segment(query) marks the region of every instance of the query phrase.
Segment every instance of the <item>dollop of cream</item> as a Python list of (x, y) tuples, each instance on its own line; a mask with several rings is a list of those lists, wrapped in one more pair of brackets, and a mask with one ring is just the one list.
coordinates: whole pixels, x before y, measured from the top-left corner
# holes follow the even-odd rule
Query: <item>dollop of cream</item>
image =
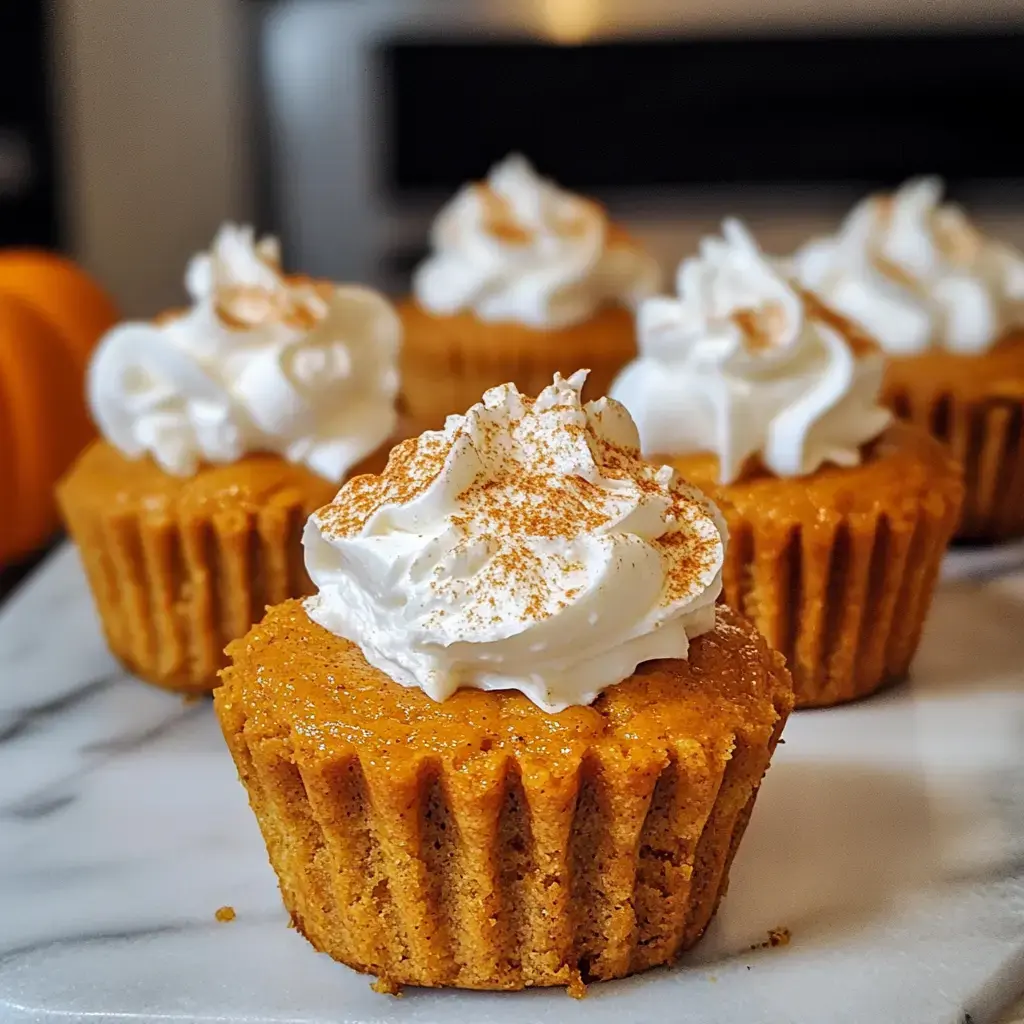
[(877, 404), (884, 366), (882, 355), (866, 341), (840, 333), (840, 322), (798, 289), (762, 251), (739, 221), (724, 223), (723, 237), (704, 240), (699, 256), (683, 262), (678, 275), (678, 298), (659, 297), (643, 303), (638, 316), (639, 357), (625, 368), (613, 385), (610, 394), (628, 408), (636, 421), (645, 453), (656, 457), (709, 451), (718, 457), (722, 483), (737, 480), (751, 456), (758, 456), (765, 467), (778, 476), (792, 477), (811, 473), (826, 462), (850, 467), (860, 461), (860, 449), (887, 426), (891, 415)]
[(320, 591), (305, 604), (311, 619), (359, 646), (368, 661), (402, 685), (419, 688), (439, 702), (461, 687), (519, 690), (548, 713), (592, 702), (601, 690), (629, 677), (639, 663), (656, 658), (686, 658), (690, 639), (714, 627), (714, 604), (720, 592), (726, 528), (713, 504), (666, 468), (642, 461), (635, 427), (624, 407), (606, 398), (583, 405), (580, 397), (586, 370), (564, 380), (560, 376), (534, 400), (521, 395), (511, 383), (490, 390), (463, 416), (450, 416), (444, 429), (397, 445), (383, 475), (356, 477), (307, 522), (304, 539), (307, 570)]
[(190, 309), (155, 322), (129, 322), (116, 327), (101, 341), (90, 365), (87, 388), (93, 416), (105, 438), (131, 459), (149, 454), (168, 474), (191, 476), (202, 463), (229, 463), (251, 452), (272, 452), (339, 483), (351, 468), (389, 439), (396, 425), (397, 362), (402, 330), (397, 314), (382, 296), (361, 286), (336, 287), (283, 275), (276, 240), (256, 241), (253, 229), (228, 224), (219, 231), (211, 251), (191, 260), (185, 282), (193, 303)]
[(928, 177), (908, 181), (892, 195), (868, 197), (851, 211), (836, 236), (811, 242), (794, 256), (795, 271), (802, 283), (872, 334), (889, 353), (912, 356), (935, 346), (959, 353), (979, 353), (991, 348), (1010, 328), (1024, 326), (1024, 254), (981, 235), (958, 206), (941, 203), (943, 184), (938, 178)]
[(657, 292), (662, 277), (655, 259), (625, 239), (617, 237), (604, 210), (598, 204), (565, 191), (538, 175), (524, 158), (515, 154), (493, 168), (486, 182), (469, 184), (438, 215), (431, 233), (433, 252), (414, 275), (414, 294), (421, 307), (437, 315), (452, 315), (469, 309), (484, 321), (511, 321), (542, 329), (560, 328), (589, 319), (604, 303), (615, 302), (630, 305)]

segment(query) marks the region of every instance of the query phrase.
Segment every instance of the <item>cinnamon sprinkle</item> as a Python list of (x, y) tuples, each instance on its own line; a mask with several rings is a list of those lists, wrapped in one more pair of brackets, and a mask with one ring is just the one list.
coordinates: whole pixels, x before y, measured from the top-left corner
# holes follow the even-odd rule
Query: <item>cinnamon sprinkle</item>
[(876, 341), (852, 321), (821, 301), (817, 296), (808, 291), (800, 290), (799, 294), (805, 305), (808, 317), (824, 324), (843, 336), (856, 358), (861, 358), (881, 352)]
[(561, 237), (568, 239), (575, 239), (585, 236), (589, 225), (596, 221), (605, 224), (606, 236), (606, 244), (608, 244), (607, 231), (607, 214), (604, 208), (597, 202), (582, 197), (574, 196), (571, 200), (571, 206), (569, 210), (561, 214), (555, 221), (555, 231)]
[(780, 345), (785, 334), (787, 322), (785, 309), (779, 302), (770, 302), (759, 308), (741, 309), (734, 312), (732, 318), (745, 336), (747, 345), (752, 351), (761, 352), (776, 348)]
[(984, 247), (984, 239), (981, 232), (953, 209), (938, 210), (934, 216), (932, 226), (936, 244), (943, 256), (956, 266), (969, 267), (981, 257)]
[(235, 285), (219, 289), (215, 302), (215, 312), (224, 325), (233, 330), (247, 330), (264, 323), (276, 321), (302, 331), (312, 330), (322, 319), (322, 313), (314, 307), (312, 300), (317, 296), (311, 288), (308, 295), (296, 294), (286, 289), (274, 291), (250, 285)]
[(483, 225), (485, 230), (495, 238), (512, 245), (528, 245), (533, 239), (533, 233), (526, 229), (517, 219), (511, 204), (507, 198), (494, 190), (491, 186), (485, 183), (476, 183), (472, 187), (480, 202), (483, 210)]
[[(493, 237), (510, 245), (523, 246), (532, 244), (537, 234), (520, 221), (509, 199), (485, 182), (476, 182), (471, 187), (482, 207), (484, 230)], [(580, 239), (586, 235), (589, 227), (596, 221), (608, 229), (608, 218), (605, 209), (599, 204), (583, 197), (573, 196), (565, 203), (563, 208), (555, 210), (550, 225), (551, 231), (558, 237), (568, 240)], [(616, 242), (622, 247), (627, 247), (625, 237), (620, 235)]]
[(880, 254), (872, 254), (871, 261), (878, 272), (906, 289), (919, 295), (923, 295), (926, 289), (924, 283), (917, 278), (900, 264)]

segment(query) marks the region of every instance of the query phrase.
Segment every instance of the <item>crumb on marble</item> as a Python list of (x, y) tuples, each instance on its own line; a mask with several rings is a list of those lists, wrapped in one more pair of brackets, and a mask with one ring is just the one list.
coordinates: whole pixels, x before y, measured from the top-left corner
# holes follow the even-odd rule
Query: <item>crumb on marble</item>
[(371, 984), (371, 989), (378, 994), (390, 995), (396, 998), (402, 998), (402, 985), (384, 976), (380, 976), (376, 981)]
[(751, 950), (755, 950), (773, 948), (790, 945), (791, 939), (791, 933), (789, 928), (785, 927), (780, 927), (769, 930), (767, 941), (756, 944), (750, 947)]
[(587, 991), (587, 986), (583, 979), (579, 969), (572, 969), (570, 976), (570, 980), (567, 986), (566, 991), (567, 995), (575, 999), (580, 1000), (586, 997)]
[(225, 923), (233, 921), (236, 917), (236, 913), (233, 907), (228, 904), (217, 909), (215, 913), (215, 917), (218, 922)]

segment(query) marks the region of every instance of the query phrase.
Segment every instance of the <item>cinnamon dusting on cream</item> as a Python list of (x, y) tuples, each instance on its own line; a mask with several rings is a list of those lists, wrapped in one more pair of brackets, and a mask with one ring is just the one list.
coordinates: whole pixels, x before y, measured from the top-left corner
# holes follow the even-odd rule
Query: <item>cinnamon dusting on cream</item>
[(543, 330), (556, 330), (585, 322), (608, 304), (630, 305), (657, 292), (661, 276), (657, 262), (611, 224), (607, 210), (597, 202), (569, 193), (543, 177), (522, 157), (512, 156), (493, 167), (485, 180), (467, 185), (441, 210), (431, 230), (432, 253), (414, 273), (413, 290), (417, 306), (438, 317), (470, 312), (486, 322), (513, 322)]
[(524, 227), (516, 217), (515, 212), (509, 200), (486, 183), (476, 183), (473, 188), (481, 203), (484, 229), (495, 238), (512, 245), (527, 245), (531, 243), (535, 234)]
[(306, 566), (318, 592), (304, 605), (312, 620), (357, 644), (368, 662), (402, 685), (417, 687), (439, 702), (460, 688), (517, 689), (549, 713), (591, 703), (604, 688), (623, 682), (643, 661), (686, 657), (691, 639), (713, 628), (725, 548), (725, 525), (713, 504), (666, 468), (642, 460), (636, 428), (624, 407), (611, 400), (583, 403), (584, 370), (565, 380), (559, 376), (535, 399), (521, 395), (512, 383), (491, 390), (463, 416), (450, 416), (443, 432), (430, 432), (396, 447), (383, 474), (350, 480), (333, 502), (312, 516), (304, 531)]
[[(515, 393), (516, 414), (507, 425), (473, 414), (453, 418), (444, 432), (430, 432), (396, 446), (382, 475), (364, 475), (347, 482), (333, 502), (315, 514), (325, 538), (352, 537), (367, 529), (374, 516), (390, 507), (405, 505), (424, 494), (444, 471), (455, 451), (468, 447), (475, 453), (480, 470), (454, 497), (458, 511), (446, 517), (460, 538), (454, 550), (468, 555), (470, 545), (484, 539), (489, 548), (487, 562), (479, 569), (473, 589), (478, 593), (511, 589), (524, 592), (523, 617), (532, 620), (546, 619), (580, 595), (582, 585), (558, 591), (551, 583), (551, 562), (555, 562), (560, 580), (584, 570), (580, 562), (551, 553), (538, 554), (538, 542), (570, 541), (616, 527), (635, 503), (664, 501), (663, 532), (649, 542), (660, 554), (664, 572), (663, 604), (679, 600), (701, 586), (700, 582), (721, 555), (723, 541), (716, 530), (703, 535), (692, 528), (696, 519), (710, 516), (708, 502), (666, 467), (660, 469), (644, 461), (638, 447), (614, 442), (599, 429), (602, 413), (553, 426), (553, 417), (564, 420), (564, 407), (538, 408), (536, 399)], [(594, 478), (563, 470), (585, 449), (589, 451)], [(449, 580), (439, 572), (431, 587), (441, 589)], [(488, 397), (507, 393), (511, 385), (489, 391)]]

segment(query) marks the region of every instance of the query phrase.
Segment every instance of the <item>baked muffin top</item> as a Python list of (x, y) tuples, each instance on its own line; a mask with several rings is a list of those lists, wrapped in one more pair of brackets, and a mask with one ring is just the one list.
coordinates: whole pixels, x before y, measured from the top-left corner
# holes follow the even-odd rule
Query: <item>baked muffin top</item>
[(715, 628), (692, 641), (688, 659), (651, 661), (640, 666), (632, 677), (605, 690), (590, 706), (573, 706), (555, 715), (545, 712), (516, 690), (461, 690), (439, 703), (417, 688), (401, 686), (367, 663), (358, 646), (312, 622), (298, 600), (271, 608), (262, 622), (228, 648), (231, 661), (216, 698), (225, 718), (231, 719), (233, 703), (244, 720), (248, 742), (287, 737), (298, 758), (313, 764), (358, 752), (362, 763), (378, 761), (398, 772), (433, 756), (475, 775), (514, 759), (523, 772), (558, 776), (575, 770), (586, 753), (628, 760), (666, 763), (670, 757), (702, 759), (712, 750), (726, 758), (738, 742), (764, 742), (792, 706), (791, 684), (782, 660), (746, 620), (722, 605), (717, 608)]

